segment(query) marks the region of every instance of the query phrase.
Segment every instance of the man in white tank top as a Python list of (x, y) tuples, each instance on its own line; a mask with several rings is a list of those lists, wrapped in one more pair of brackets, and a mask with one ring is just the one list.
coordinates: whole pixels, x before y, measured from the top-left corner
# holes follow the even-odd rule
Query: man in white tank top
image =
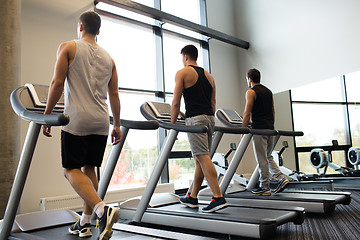
[[(119, 143), (121, 139), (120, 124), (120, 102), (118, 94), (118, 78), (114, 61), (107, 52), (96, 43), (96, 37), (99, 32), (101, 21), (100, 16), (93, 11), (82, 13), (79, 19), (78, 31), (80, 39), (61, 43), (58, 49), (54, 75), (49, 90), (47, 106), (44, 114), (50, 114), (64, 91), (65, 106), (64, 113), (69, 115), (71, 123), (62, 127), (61, 138), (62, 163), (64, 170), (64, 174), (74, 189), (84, 201), (84, 207), (81, 219), (68, 230), (72, 234), (76, 234), (80, 237), (88, 237), (92, 235), (90, 220), (93, 210), (99, 219), (100, 234), (98, 239), (102, 240), (112, 238), (112, 226), (118, 219), (120, 214), (119, 210), (105, 205), (97, 194), (98, 183), (94, 167), (99, 167), (102, 161), (109, 131), (109, 113), (106, 101), (108, 95), (114, 120), (111, 138), (113, 144)], [(51, 126), (43, 126), (43, 132), (45, 136), (51, 137)]]

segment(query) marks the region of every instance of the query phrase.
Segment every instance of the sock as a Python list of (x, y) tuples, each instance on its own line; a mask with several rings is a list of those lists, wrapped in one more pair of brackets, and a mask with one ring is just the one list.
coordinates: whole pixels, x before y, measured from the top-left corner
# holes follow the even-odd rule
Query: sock
[(89, 215), (82, 213), (80, 220), (80, 225), (83, 226), (88, 223), (90, 223), (91, 219), (91, 215)]
[(105, 203), (102, 201), (98, 203), (97, 203), (94, 208), (94, 210), (96, 214), (99, 217), (97, 218), (101, 218), (103, 216), (104, 212)]

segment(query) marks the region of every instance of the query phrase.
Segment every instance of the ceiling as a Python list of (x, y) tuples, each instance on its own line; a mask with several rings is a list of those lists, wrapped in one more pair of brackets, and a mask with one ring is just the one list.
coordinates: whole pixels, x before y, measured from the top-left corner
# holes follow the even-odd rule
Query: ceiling
[[(69, 13), (65, 15), (72, 15), (76, 13), (77, 14), (86, 10), (87, 10), (93, 6), (94, 2), (93, 0), (22, 0), (22, 7), (35, 7), (45, 11), (53, 12), (55, 11), (61, 13), (65, 13), (63, 12)], [(69, 9), (71, 9), (71, 12), (69, 12)]]

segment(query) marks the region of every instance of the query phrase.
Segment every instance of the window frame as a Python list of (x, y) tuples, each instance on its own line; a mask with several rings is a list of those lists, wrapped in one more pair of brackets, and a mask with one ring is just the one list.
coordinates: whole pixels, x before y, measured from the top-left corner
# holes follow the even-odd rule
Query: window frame
[[(202, 54), (203, 68), (210, 71), (210, 67), (209, 38), (204, 36), (200, 39), (162, 28), (163, 23), (155, 19), (154, 24), (147, 23), (100, 9), (95, 6), (95, 10), (99, 15), (114, 19), (116, 20), (128, 22), (132, 24), (138, 25), (143, 27), (152, 28), (154, 36), (156, 70), (155, 71), (156, 76), (155, 78), (156, 90), (150, 90), (134, 88), (129, 88), (119, 87), (119, 92), (154, 94), (156, 101), (162, 102), (166, 102), (166, 95), (173, 95), (173, 92), (165, 91), (164, 61), (163, 48), (163, 37), (164, 33), (173, 35), (177, 37), (200, 43)], [(207, 25), (206, 6), (206, 0), (197, 0), (199, 1), (201, 25), (205, 26)], [(166, 138), (166, 129), (159, 128), (157, 132), (157, 146), (160, 150)], [(160, 181), (162, 183), (169, 183), (169, 166), (167, 162), (161, 174)], [(172, 151), (170, 157), (173, 158), (189, 158), (189, 151)], [(161, 0), (154, 0), (154, 9), (160, 11)], [(98, 1), (101, 2), (109, 3), (109, 1)], [(147, 8), (151, 8), (144, 5)]]

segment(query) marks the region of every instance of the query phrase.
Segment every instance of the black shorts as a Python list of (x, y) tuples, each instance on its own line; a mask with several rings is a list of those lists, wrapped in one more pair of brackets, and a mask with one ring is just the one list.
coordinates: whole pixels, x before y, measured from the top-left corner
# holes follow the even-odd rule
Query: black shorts
[(100, 167), (102, 162), (107, 142), (107, 136), (99, 135), (77, 136), (61, 130), (61, 146), (62, 164), (63, 168), (72, 169), (79, 169), (86, 165)]

